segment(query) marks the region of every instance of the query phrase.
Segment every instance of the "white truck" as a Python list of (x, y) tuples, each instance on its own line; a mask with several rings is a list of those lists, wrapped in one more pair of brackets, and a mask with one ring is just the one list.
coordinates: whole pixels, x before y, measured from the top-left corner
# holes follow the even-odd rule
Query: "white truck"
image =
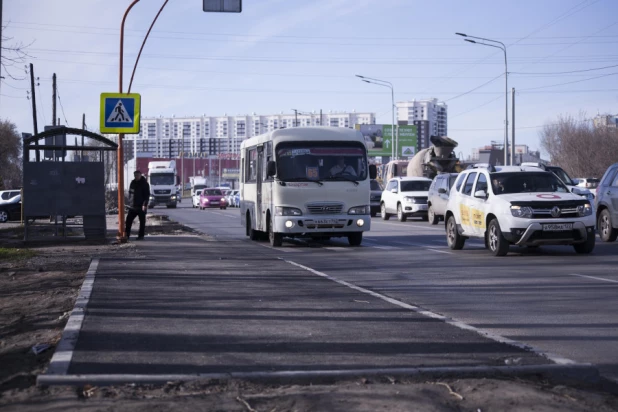
[(208, 187), (207, 184), (206, 178), (201, 176), (190, 176), (189, 179), (191, 187), (191, 196), (194, 197), (196, 193), (196, 191)]
[(165, 205), (169, 208), (176, 208), (178, 200), (176, 187), (177, 181), (177, 173), (175, 160), (167, 161), (153, 161), (148, 163), (148, 181), (150, 185), (150, 194), (149, 207), (152, 208), (157, 205)]

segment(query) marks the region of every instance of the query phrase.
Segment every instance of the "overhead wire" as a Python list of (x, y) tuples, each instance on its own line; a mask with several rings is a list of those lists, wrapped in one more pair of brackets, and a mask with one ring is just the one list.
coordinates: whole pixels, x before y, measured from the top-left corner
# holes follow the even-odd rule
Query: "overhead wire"
[(65, 113), (61, 99), (58, 87), (56, 87), (56, 91), (61, 109), (65, 122), (66, 126), (69, 126), (69, 123), (66, 117)]

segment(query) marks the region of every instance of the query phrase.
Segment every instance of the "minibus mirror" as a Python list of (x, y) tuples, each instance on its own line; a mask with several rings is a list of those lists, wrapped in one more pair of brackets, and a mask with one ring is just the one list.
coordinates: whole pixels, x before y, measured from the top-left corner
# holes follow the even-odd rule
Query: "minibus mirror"
[(370, 179), (376, 179), (377, 175), (377, 169), (376, 165), (372, 164), (370, 165), (369, 166), (369, 171)]
[(267, 177), (271, 177), (276, 175), (276, 163), (273, 161), (269, 161), (267, 165)]

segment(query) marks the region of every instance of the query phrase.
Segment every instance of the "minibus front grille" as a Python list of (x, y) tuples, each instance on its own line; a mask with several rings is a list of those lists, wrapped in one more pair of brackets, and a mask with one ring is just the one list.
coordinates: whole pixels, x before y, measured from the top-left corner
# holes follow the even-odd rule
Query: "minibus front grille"
[(329, 203), (331, 204), (313, 204), (307, 205), (307, 209), (310, 215), (311, 214), (317, 215), (322, 214), (340, 214), (343, 208), (343, 204), (335, 204)]

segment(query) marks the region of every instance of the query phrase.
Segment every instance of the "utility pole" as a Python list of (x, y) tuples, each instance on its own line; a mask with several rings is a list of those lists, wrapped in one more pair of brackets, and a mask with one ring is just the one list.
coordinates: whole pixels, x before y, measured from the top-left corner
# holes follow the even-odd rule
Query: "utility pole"
[[(36, 109), (35, 85), (34, 80), (33, 64), (31, 62), (29, 66), (30, 68), (31, 92), (33, 119), (34, 135), (38, 134), (37, 116)], [(38, 150), (37, 153), (38, 155)]]
[[(85, 130), (86, 128), (85, 117), (85, 113), (83, 113), (82, 120), (82, 130)], [(80, 161), (84, 161), (83, 160), (84, 153), (82, 149), (80, 156)], [(84, 135), (82, 134), (81, 143), (82, 148), (84, 145)]]
[(52, 106), (52, 125), (55, 126), (60, 124), (60, 122), (56, 123), (57, 108), (56, 103), (57, 97), (57, 90), (56, 75), (57, 74), (53, 73), (52, 80), (52, 89), (53, 87), (52, 94), (53, 103)]
[[(34, 64), (30, 63), (30, 69), (31, 91), (32, 104), (33, 118), (33, 125), (34, 135), (38, 134), (36, 106), (34, 79), (33, 65)], [(35, 154), (37, 163), (40, 161), (40, 151), (36, 149)], [(35, 143), (38, 147), (38, 139)], [(1, 2), (3, 0), (0, 0), (0, 4)], [(1, 3), (0, 8), (1, 10)]]
[(513, 99), (512, 106), (513, 106), (511, 109), (513, 112), (511, 116), (511, 166), (515, 165), (515, 90), (514, 86), (511, 90), (512, 98)]
[[(0, 0), (0, 78), (2, 78), (1, 73), (2, 63), (1, 65), (2, 51), (2, 14), (3, 4), (3, 0)], [(1, 85), (1, 81), (0, 83)]]

